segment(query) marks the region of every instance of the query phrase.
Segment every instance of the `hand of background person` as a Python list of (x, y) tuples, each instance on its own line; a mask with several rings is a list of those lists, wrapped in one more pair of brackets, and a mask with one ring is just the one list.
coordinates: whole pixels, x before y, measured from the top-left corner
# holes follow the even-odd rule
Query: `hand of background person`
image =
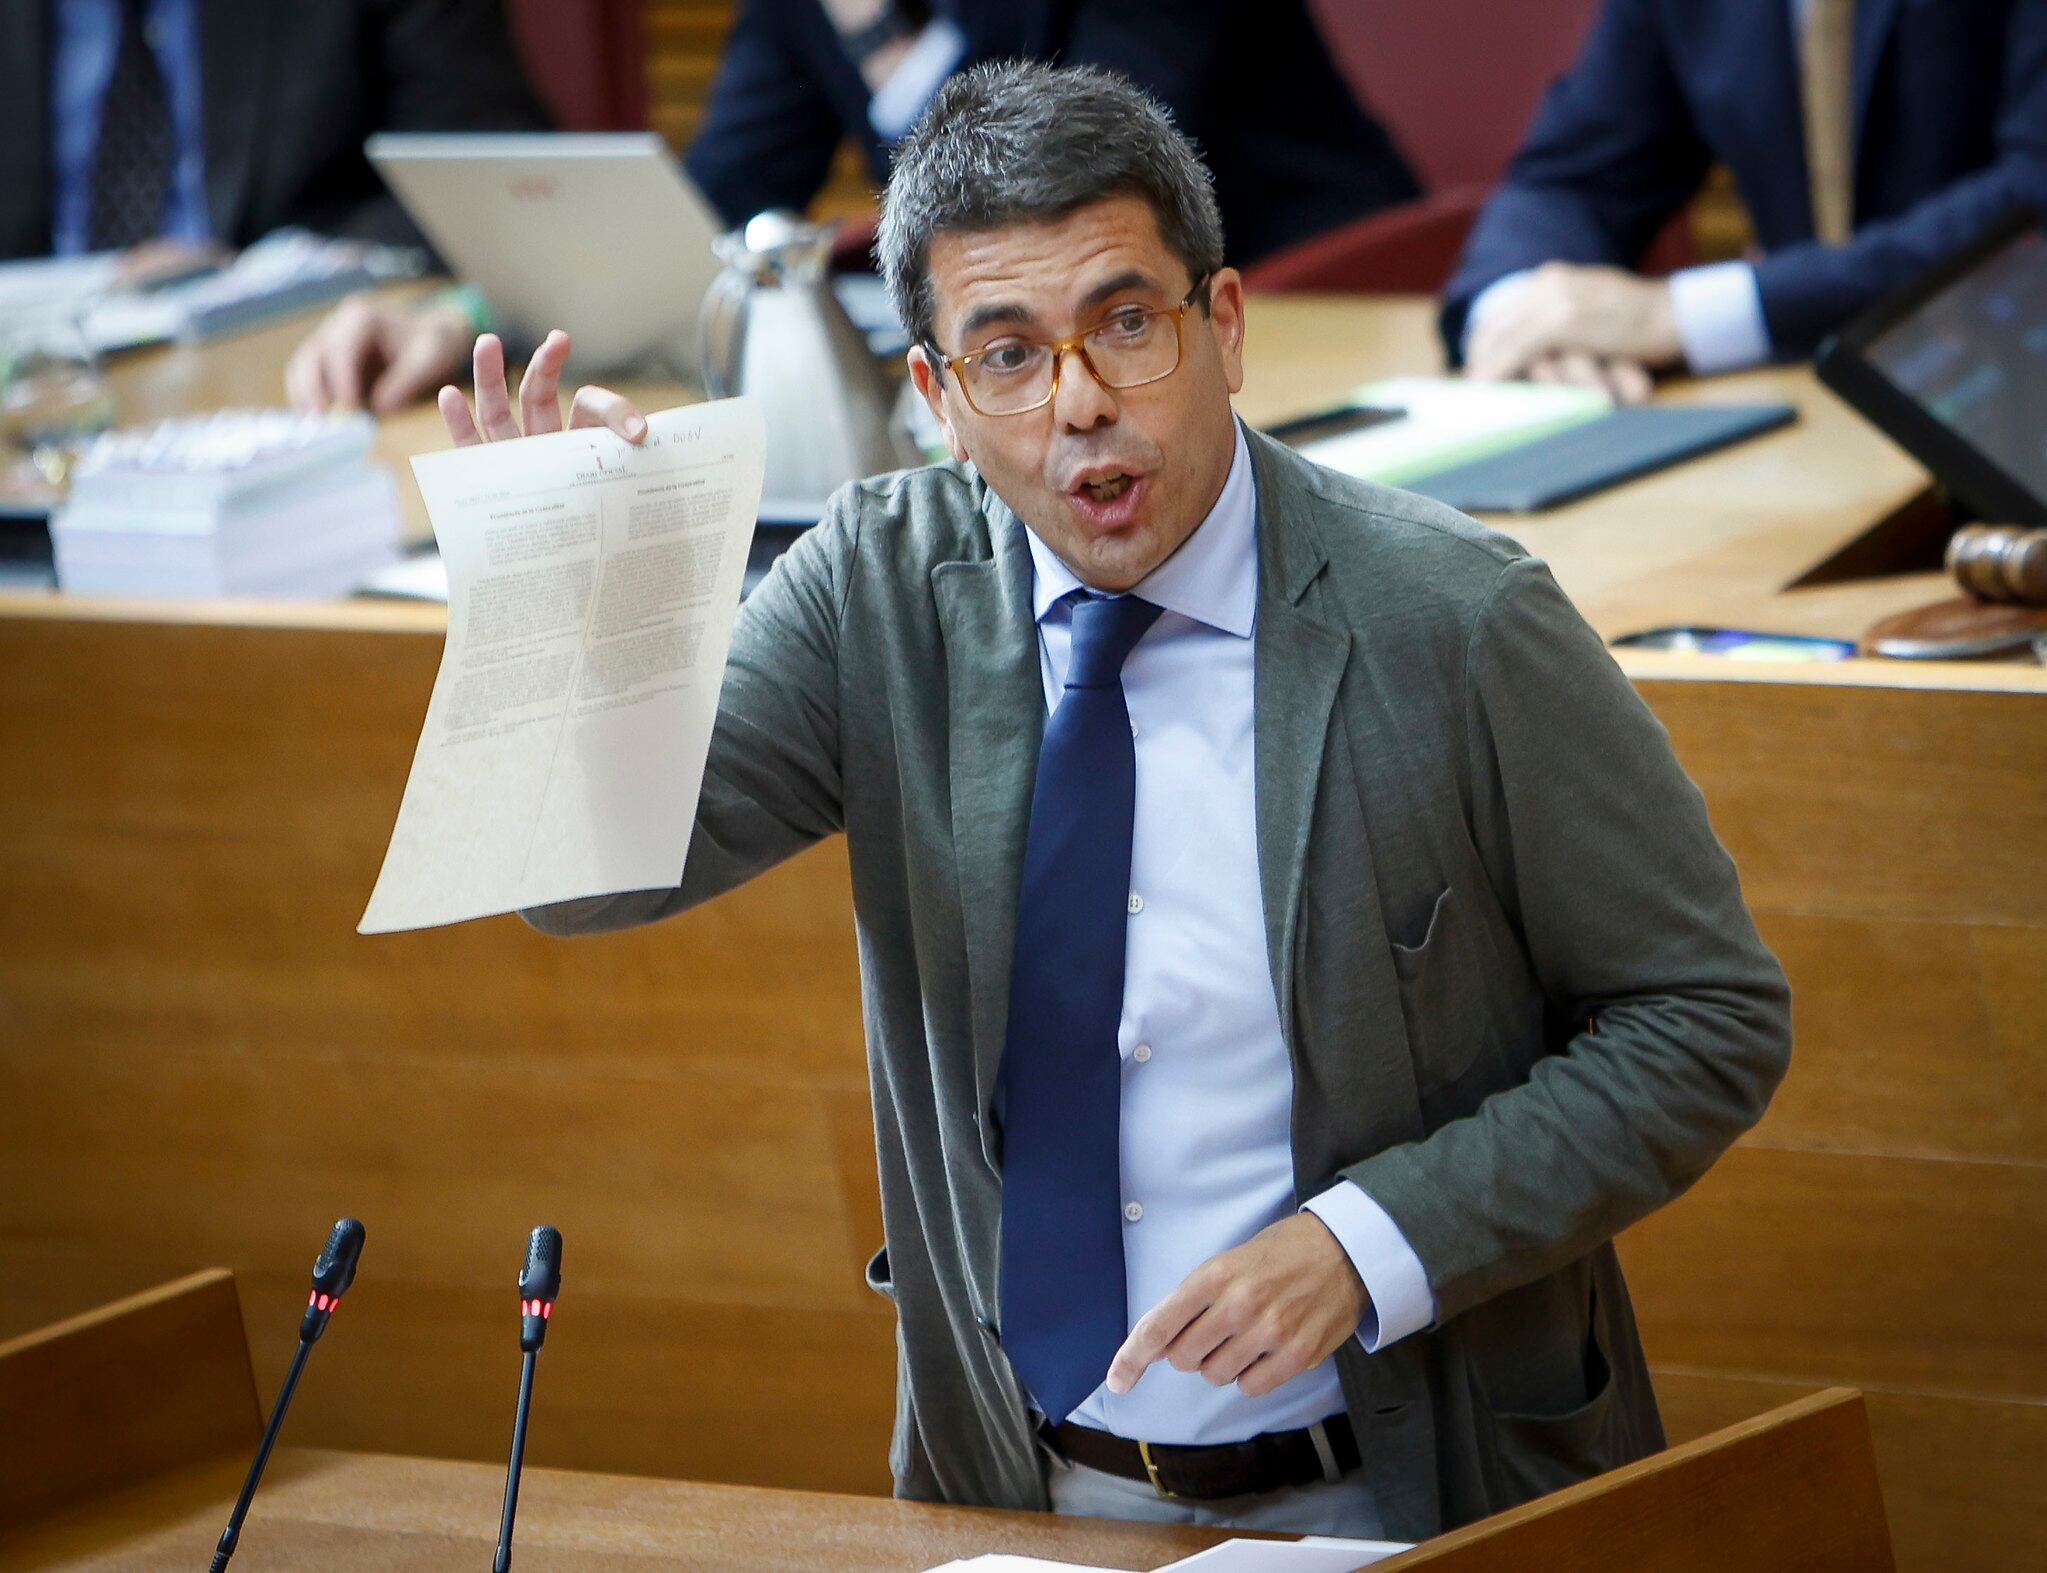
[(1366, 1288), (1339, 1241), (1315, 1215), (1304, 1211), (1270, 1225), (1244, 1244), (1206, 1261), (1139, 1320), (1111, 1363), (1107, 1380), (1111, 1393), (1127, 1393), (1152, 1364), (1163, 1357), (1182, 1373), (1198, 1371), (1215, 1387), (1235, 1382), (1246, 1396), (1259, 1398), (1320, 1363), (1356, 1333), (1371, 1303)]
[(367, 408), (381, 415), (422, 399), (459, 371), (473, 331), (471, 319), (462, 306), (442, 299), (418, 305), (399, 305), (365, 293), (345, 297), (294, 350), (285, 370), (285, 390), (291, 406), (307, 412)]
[(1548, 352), (1529, 363), (1520, 374), (1530, 381), (1568, 384), (1593, 388), (1607, 394), (1620, 404), (1639, 404), (1647, 401), (1653, 392), (1653, 377), (1639, 361), (1622, 357), (1609, 357), (1575, 350)]
[(234, 253), (228, 248), (213, 242), (195, 243), (169, 239), (155, 239), (130, 248), (121, 253), (116, 264), (115, 281), (116, 288), (143, 289), (174, 282), (187, 276), (226, 266), (234, 260)]
[[(1468, 374), (1481, 380), (1529, 376), (1541, 365), (1548, 380), (1612, 382), (1618, 395), (1633, 403), (1649, 391), (1631, 372), (1677, 364), (1683, 353), (1668, 284), (1613, 267), (1550, 263), (1538, 267), (1478, 313), (1470, 324), (1465, 357)], [(1608, 367), (1631, 369), (1614, 376)]]
[[(891, 0), (820, 0), (826, 15), (842, 39), (851, 37), (881, 19), (891, 7)], [(871, 91), (878, 91), (907, 53), (912, 41), (909, 37), (892, 40), (855, 63)]]
[[(558, 329), (550, 332), (535, 352), (521, 379), (515, 418), (507, 383), (502, 342), (493, 334), (477, 337), (472, 355), (476, 402), (474, 413), (458, 388), (450, 384), (440, 388), (437, 403), (449, 434), (457, 447), (563, 430), (564, 423), (559, 401), (560, 376), (571, 349), (570, 336)], [(632, 444), (644, 441), (648, 425), (642, 413), (621, 394), (589, 384), (574, 393), (566, 425), (570, 428), (607, 427)]]

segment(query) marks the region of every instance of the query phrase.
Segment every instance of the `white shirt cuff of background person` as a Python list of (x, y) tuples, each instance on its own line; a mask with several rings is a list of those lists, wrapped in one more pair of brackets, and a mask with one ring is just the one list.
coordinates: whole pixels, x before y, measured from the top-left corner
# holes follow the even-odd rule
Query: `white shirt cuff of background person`
[(962, 30), (950, 19), (936, 18), (923, 27), (896, 67), (870, 99), (869, 122), (883, 141), (893, 142), (905, 136), (934, 95), (967, 53), (968, 41)]
[(1746, 262), (1734, 261), (1680, 269), (1669, 278), (1676, 330), (1689, 370), (1702, 375), (1751, 367), (1769, 361), (1771, 348), (1754, 267)]
[[(1675, 326), (1687, 368), (1694, 374), (1705, 375), (1756, 366), (1769, 360), (1771, 349), (1754, 269), (1747, 262), (1735, 261), (1681, 269), (1669, 277)], [(1466, 317), (1464, 344), (1467, 354), (1473, 333), (1486, 312), (1506, 304), (1524, 286), (1531, 270), (1521, 270), (1494, 281), (1475, 297)]]
[(1302, 1210), (1312, 1212), (1330, 1229), (1364, 1282), (1371, 1303), (1356, 1335), (1370, 1354), (1435, 1323), (1436, 1310), (1425, 1269), (1390, 1215), (1358, 1185), (1346, 1179), (1303, 1204)]

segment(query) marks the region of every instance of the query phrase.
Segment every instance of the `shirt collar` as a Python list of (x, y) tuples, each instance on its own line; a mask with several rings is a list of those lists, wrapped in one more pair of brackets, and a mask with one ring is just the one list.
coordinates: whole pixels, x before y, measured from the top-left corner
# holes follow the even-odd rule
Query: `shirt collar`
[[(1168, 610), (1241, 638), (1251, 637), (1257, 593), (1256, 488), (1246, 439), (1240, 422), (1233, 422), (1234, 452), (1229, 474), (1213, 508), (1185, 542), (1129, 592)], [(1060, 600), (1084, 585), (1059, 556), (1026, 526), (1025, 533), (1033, 565), (1033, 600), (1035, 620), (1042, 622)]]

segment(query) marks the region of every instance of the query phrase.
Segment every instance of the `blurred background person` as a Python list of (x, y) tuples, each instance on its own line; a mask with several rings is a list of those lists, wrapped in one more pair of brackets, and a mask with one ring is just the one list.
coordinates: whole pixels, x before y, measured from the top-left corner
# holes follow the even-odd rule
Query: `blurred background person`
[(1418, 185), (1384, 129), (1359, 105), (1300, 0), (740, 0), (702, 123), (685, 159), (689, 172), (729, 225), (767, 208), (805, 208), (821, 187), (841, 138), (852, 138), (877, 185), (886, 179), (890, 151), (952, 71), (983, 60), (1019, 57), (1112, 68), (1155, 96), (1201, 149), (1213, 170), (1233, 266), (1414, 195)]
[[(1825, 336), (2021, 202), (2047, 206), (2047, 0), (1606, 0), (1574, 65), (1548, 93), (1506, 178), (1481, 213), (1446, 292), (1440, 326), (1451, 358), (1479, 378), (1531, 377), (1603, 385), (1625, 400), (1647, 397), (1652, 370), (1682, 365), (1699, 374), (1809, 356)], [(1649, 280), (1632, 270), (1653, 236), (1694, 197), (1715, 162), (1728, 166), (1753, 223), (1757, 256)]]
[[(725, 224), (735, 227), (768, 208), (806, 210), (824, 187), (841, 143), (857, 146), (877, 188), (886, 178), (891, 151), (949, 75), (980, 60), (1019, 58), (1107, 66), (1154, 94), (1201, 149), (1213, 173), (1232, 265), (1242, 265), (1312, 235), (1419, 195), (1419, 185), (1386, 130), (1357, 102), (1302, 0), (739, 0), (701, 123), (685, 155), (685, 168)], [(410, 308), (366, 297), (343, 302), (311, 334), (288, 368), (286, 394), (303, 409), (358, 402), (386, 412), (422, 398), (463, 371), (470, 342), (490, 321), (482, 302), (468, 295)]]
[(290, 225), (340, 237), (419, 246), (421, 238), (363, 157), (364, 138), (379, 130), (545, 130), (547, 119), (520, 68), (497, 0), (27, 0), (0, 0), (0, 259), (150, 247), (155, 254), (217, 255)]

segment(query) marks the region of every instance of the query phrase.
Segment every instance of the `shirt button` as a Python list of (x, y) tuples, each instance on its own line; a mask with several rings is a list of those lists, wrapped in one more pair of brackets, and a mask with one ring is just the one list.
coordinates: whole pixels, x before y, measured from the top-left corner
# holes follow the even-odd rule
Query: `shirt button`
[(1130, 724), (1130, 731), (1133, 738), (1137, 737), (1140, 732), (1139, 724), (1133, 719)]
[(1147, 1063), (1152, 1056), (1152, 1049), (1150, 1045), (1142, 1043), (1133, 1049), (1133, 1059), (1139, 1063)]
[(1125, 1204), (1124, 1215), (1127, 1220), (1134, 1223), (1142, 1219), (1144, 1210), (1141, 1204), (1133, 1201)]
[(1143, 898), (1137, 893), (1133, 891), (1128, 895), (1127, 909), (1130, 915), (1140, 914), (1144, 908)]

